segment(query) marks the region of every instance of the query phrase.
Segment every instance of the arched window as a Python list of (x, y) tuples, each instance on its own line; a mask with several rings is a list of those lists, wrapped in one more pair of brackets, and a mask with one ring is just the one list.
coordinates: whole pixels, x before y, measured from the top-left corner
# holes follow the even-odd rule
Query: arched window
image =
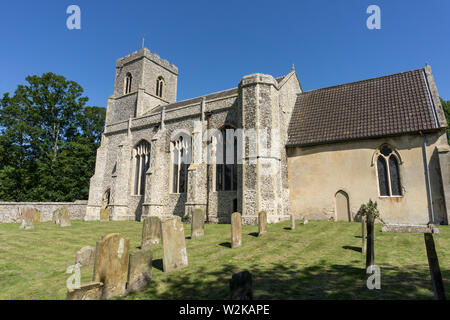
[(399, 162), (397, 157), (391, 148), (385, 145), (380, 148), (379, 154), (377, 158), (377, 169), (379, 189), (380, 196), (402, 196), (402, 190), (401, 186), (400, 177)]
[(156, 95), (162, 98), (163, 98), (164, 86), (165, 85), (163, 77), (162, 78), (161, 76), (157, 78), (156, 83)]
[(125, 78), (124, 87), (124, 94), (127, 94), (131, 92), (132, 76), (130, 73), (127, 73)]
[(145, 176), (150, 164), (150, 145), (147, 141), (143, 140), (135, 147), (134, 152), (135, 173), (134, 194), (137, 195), (144, 195), (145, 191)]
[[(216, 191), (233, 191), (237, 190), (237, 137), (234, 136), (234, 129), (228, 126), (221, 129), (221, 135), (217, 135), (216, 154)], [(228, 136), (226, 135), (228, 130)]]
[(191, 161), (191, 152), (190, 148), (191, 144), (187, 137), (179, 136), (176, 140), (172, 141), (172, 193), (183, 193), (187, 192), (188, 172), (188, 168)]

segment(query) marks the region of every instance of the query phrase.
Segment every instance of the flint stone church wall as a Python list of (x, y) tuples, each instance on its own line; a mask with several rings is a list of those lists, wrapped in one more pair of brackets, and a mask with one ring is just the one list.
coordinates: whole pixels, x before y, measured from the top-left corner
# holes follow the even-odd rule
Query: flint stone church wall
[(71, 220), (83, 220), (84, 216), (86, 212), (87, 201), (80, 200), (73, 202), (0, 202), (0, 223), (19, 223), (21, 220), (21, 215), (22, 209), (27, 208), (33, 208), (39, 210), (40, 214), (40, 221), (43, 222), (52, 221), (52, 216), (54, 211), (64, 206), (68, 207), (69, 215)]

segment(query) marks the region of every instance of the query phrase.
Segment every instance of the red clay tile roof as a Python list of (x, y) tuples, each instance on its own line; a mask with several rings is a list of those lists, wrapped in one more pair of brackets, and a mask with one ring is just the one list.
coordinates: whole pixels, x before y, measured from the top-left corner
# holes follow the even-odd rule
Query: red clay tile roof
[(431, 102), (423, 68), (411, 71), (310, 91), (299, 94), (289, 124), (287, 146), (300, 146), (311, 145), (357, 139), (394, 135), (439, 129), (439, 127), (434, 108)]

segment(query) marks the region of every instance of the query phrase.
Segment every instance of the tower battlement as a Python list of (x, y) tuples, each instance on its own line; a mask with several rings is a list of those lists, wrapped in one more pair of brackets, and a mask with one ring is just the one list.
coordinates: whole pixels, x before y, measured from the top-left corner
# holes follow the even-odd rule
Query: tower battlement
[(145, 57), (151, 61), (170, 71), (175, 74), (178, 74), (178, 68), (173, 64), (169, 63), (169, 61), (165, 59), (162, 59), (159, 55), (155, 53), (151, 53), (149, 49), (147, 48), (143, 48), (138, 51), (135, 51), (131, 54), (126, 55), (125, 57), (119, 58), (116, 62), (116, 67), (121, 67), (135, 60)]

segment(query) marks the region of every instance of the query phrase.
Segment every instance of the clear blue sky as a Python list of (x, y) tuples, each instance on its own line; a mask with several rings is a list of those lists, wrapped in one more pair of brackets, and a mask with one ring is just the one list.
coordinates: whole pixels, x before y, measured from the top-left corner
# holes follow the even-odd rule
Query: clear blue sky
[[(81, 84), (89, 98), (89, 105), (106, 106), (107, 98), (112, 94), (116, 59), (141, 48), (141, 36), (146, 33), (146, 47), (179, 67), (178, 101), (237, 86), (243, 75), (259, 72), (279, 76), (286, 74), (294, 63), (304, 91), (423, 67), (427, 60), (432, 67), (440, 95), (450, 101), (450, 0), (414, 1), (410, 0), (380, 1), (351, 0), (267, 1), (209, 1), (134, 0), (120, 1), (54, 0), (24, 1), (2, 1), (0, 9), (0, 34), (2, 42), (0, 53), (0, 94), (13, 91), (27, 76), (51, 71)], [(67, 30), (66, 25), (66, 9), (72, 3), (81, 7), (81, 30)], [(370, 30), (366, 28), (367, 8), (371, 3), (381, 7), (381, 30)]]

